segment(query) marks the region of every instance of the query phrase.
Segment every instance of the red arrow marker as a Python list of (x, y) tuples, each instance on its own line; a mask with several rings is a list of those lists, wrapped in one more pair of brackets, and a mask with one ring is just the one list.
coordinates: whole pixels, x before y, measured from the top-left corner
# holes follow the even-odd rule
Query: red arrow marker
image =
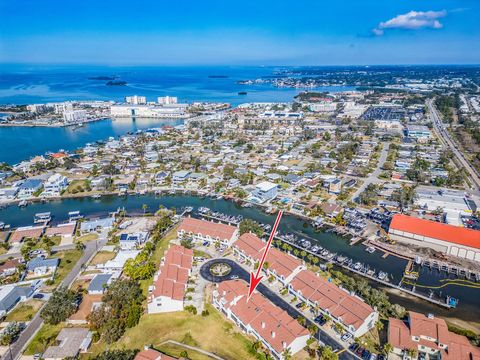
[(250, 275), (250, 282), (249, 291), (248, 295), (247, 300), (248, 301), (253, 293), (253, 292), (260, 282), (264, 276), (260, 276), (260, 273), (271, 245), (271, 243), (275, 234), (281, 218), (284, 213), (280, 210), (277, 216), (275, 223), (273, 227), (268, 241), (265, 250), (258, 267), (256, 274), (252, 271)]

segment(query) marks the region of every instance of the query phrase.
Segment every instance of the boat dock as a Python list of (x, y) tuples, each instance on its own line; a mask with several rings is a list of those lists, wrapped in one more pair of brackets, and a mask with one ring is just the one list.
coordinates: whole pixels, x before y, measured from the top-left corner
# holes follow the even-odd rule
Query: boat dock
[(423, 267), (426, 267), (432, 270), (437, 270), (441, 272), (445, 272), (448, 274), (452, 274), (460, 277), (464, 277), (469, 280), (476, 281), (480, 281), (480, 272), (471, 270), (447, 263), (447, 262), (437, 260), (437, 259), (426, 258), (422, 258), (417, 256), (415, 259), (415, 263)]

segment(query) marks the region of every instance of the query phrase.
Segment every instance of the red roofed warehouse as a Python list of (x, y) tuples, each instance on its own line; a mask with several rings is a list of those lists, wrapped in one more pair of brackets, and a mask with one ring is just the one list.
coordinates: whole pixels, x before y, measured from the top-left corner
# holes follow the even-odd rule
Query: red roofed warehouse
[(480, 231), (469, 229), (417, 218), (400, 214), (395, 214), (390, 225), (389, 232), (391, 239), (412, 244), (419, 246), (432, 248), (443, 253), (471, 260), (480, 261)]
[(435, 318), (431, 315), (427, 316), (414, 312), (410, 312), (406, 322), (393, 318), (389, 318), (388, 341), (394, 348), (393, 352), (401, 356), (409, 350), (415, 350), (420, 355), (426, 355), (422, 358), (436, 358), (444, 360), (480, 360), (480, 348), (471, 345), (467, 338), (453, 333), (449, 331), (446, 322), (442, 319)]
[(238, 230), (236, 227), (219, 223), (191, 218), (184, 218), (178, 228), (177, 232), (179, 237), (192, 236), (194, 240), (212, 242), (219, 241), (224, 245), (231, 245), (233, 241), (235, 241), (238, 235)]
[(308, 270), (304, 270), (293, 279), (289, 285), (289, 292), (316, 309), (332, 318), (333, 321), (342, 325), (355, 337), (360, 337), (374, 327), (378, 319), (378, 312), (358, 297), (351, 295), (346, 291), (325, 279)]
[(283, 354), (286, 348), (290, 349), (291, 356), (304, 348), (309, 337), (309, 332), (285, 311), (272, 303), (259, 293), (254, 292), (249, 301), (247, 302), (248, 283), (240, 280), (232, 280), (220, 283), (217, 288), (213, 293), (213, 305), (223, 313), (246, 333), (252, 335), (263, 343), (264, 346), (269, 349), (276, 359), (284, 359)]
[(157, 313), (179, 311), (183, 310), (183, 302), (189, 276), (191, 271), (193, 258), (193, 250), (177, 245), (173, 245), (167, 251), (160, 265), (159, 271), (155, 278), (148, 297), (148, 313)]
[[(300, 260), (292, 256), (272, 247), (269, 251), (268, 255), (265, 261), (265, 269), (268, 276), (272, 275), (284, 285), (290, 282), (296, 274), (305, 269)], [(240, 257), (240, 259), (253, 263), (258, 262), (261, 258), (265, 249), (266, 243), (262, 241), (259, 237), (254, 234), (249, 233), (245, 233), (233, 244), (234, 254)]]

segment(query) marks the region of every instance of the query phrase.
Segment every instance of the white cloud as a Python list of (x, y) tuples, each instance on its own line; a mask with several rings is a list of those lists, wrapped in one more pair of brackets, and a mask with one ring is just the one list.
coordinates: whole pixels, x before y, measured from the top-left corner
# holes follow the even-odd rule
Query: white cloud
[(385, 29), (404, 29), (415, 30), (424, 28), (439, 29), (443, 27), (443, 25), (439, 20), (447, 15), (447, 11), (445, 9), (440, 11), (411, 11), (405, 14), (399, 15), (387, 21), (381, 23), (375, 28), (372, 31), (375, 35), (380, 36), (384, 34)]

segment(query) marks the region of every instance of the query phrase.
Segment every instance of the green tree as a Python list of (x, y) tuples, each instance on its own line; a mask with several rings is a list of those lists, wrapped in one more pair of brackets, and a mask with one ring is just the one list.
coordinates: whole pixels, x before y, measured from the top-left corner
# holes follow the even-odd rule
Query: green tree
[(320, 350), (320, 355), (321, 359), (326, 360), (338, 360), (338, 354), (334, 352), (332, 348), (331, 347), (327, 345), (328, 346), (323, 346)]
[(42, 310), (40, 314), (41, 318), (48, 324), (54, 325), (64, 321), (71, 315), (76, 311), (79, 298), (78, 294), (71, 290), (64, 287), (61, 287), (55, 290)]
[(260, 237), (263, 236), (264, 231), (256, 221), (249, 219), (245, 219), (240, 222), (239, 229), (240, 235), (242, 235), (250, 232), (255, 234)]

